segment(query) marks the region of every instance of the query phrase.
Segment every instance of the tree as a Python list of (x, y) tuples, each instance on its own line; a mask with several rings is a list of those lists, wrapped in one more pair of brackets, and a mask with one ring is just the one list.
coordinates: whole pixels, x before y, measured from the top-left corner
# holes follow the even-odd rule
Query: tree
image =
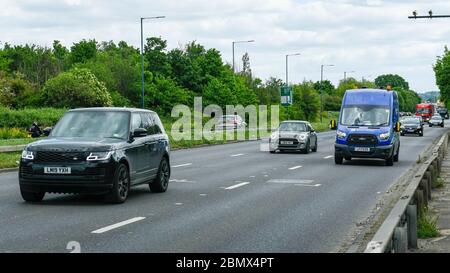
[(302, 119), (310, 121), (314, 121), (317, 119), (320, 109), (320, 97), (318, 93), (314, 88), (314, 84), (311, 82), (304, 82), (300, 84), (294, 85), (293, 90), (293, 103), (292, 107), (293, 113), (293, 117), (296, 119)]
[(43, 89), (44, 95), (44, 101), (48, 106), (64, 108), (89, 107), (102, 106), (111, 106), (112, 102), (111, 97), (103, 83), (98, 80), (94, 74), (87, 69), (75, 68), (67, 72), (64, 72), (53, 78), (47, 81)]
[(166, 51), (167, 45), (167, 41), (159, 37), (150, 37), (152, 38), (147, 38), (146, 43), (144, 47), (144, 53), (146, 62), (147, 60), (146, 68), (150, 71), (155, 74), (166, 75), (169, 73), (170, 69), (168, 62)]
[(404, 78), (396, 74), (385, 74), (387, 75), (382, 75), (378, 76), (375, 80), (375, 85), (379, 88), (381, 88), (386, 89), (389, 85), (393, 88), (398, 87), (396, 88), (401, 88), (405, 90), (409, 90), (409, 85)]
[(440, 96), (442, 101), (443, 99), (448, 109), (450, 106), (450, 52), (446, 46), (444, 50), (444, 54), (442, 57), (438, 57), (435, 65), (434, 66), (434, 70), (436, 79), (436, 83), (440, 90)]
[(0, 105), (12, 108), (17, 108), (21, 107), (25, 105), (34, 106), (39, 106), (40, 94), (36, 90), (32, 84), (25, 79), (23, 75), (19, 73), (15, 73), (11, 76), (7, 75), (4, 71), (0, 71)]
[(72, 64), (81, 63), (83, 63), (95, 57), (97, 53), (97, 44), (96, 40), (86, 40), (84, 39), (76, 44), (75, 42), (71, 48), (70, 57)]
[(250, 58), (248, 53), (245, 53), (242, 58), (243, 63), (243, 67), (242, 74), (251, 77), (252, 75), (252, 71), (250, 65)]
[(313, 87), (316, 90), (320, 93), (321, 92), (323, 92), (323, 94), (333, 95), (335, 92), (335, 88), (333, 84), (329, 80), (326, 80), (322, 81), (322, 83), (319, 81), (315, 82)]

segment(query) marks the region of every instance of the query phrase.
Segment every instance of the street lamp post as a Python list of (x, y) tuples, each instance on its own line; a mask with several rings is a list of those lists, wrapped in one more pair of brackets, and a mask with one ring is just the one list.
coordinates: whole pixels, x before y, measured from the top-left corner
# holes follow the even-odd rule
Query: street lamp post
[(291, 56), (298, 56), (302, 54), (300, 53), (296, 53), (294, 54), (287, 54), (286, 57), (286, 86), (289, 86), (288, 75), (289, 75), (288, 72), (288, 58)]
[(344, 71), (344, 82), (346, 82), (347, 78), (347, 74), (351, 73), (355, 73), (355, 71)]
[(246, 41), (233, 41), (232, 44), (232, 65), (233, 71), (235, 74), (235, 44), (240, 43), (251, 43), (256, 41), (254, 40), (248, 40)]
[(321, 68), (321, 72), (320, 89), (320, 121), (322, 124), (323, 119), (322, 115), (323, 111), (323, 90), (322, 86), (323, 82), (323, 73), (324, 67), (330, 67), (335, 66), (331, 64), (327, 65), (323, 65), (322, 63)]
[(143, 52), (144, 54), (143, 41), (143, 21), (149, 19), (161, 19), (166, 17), (164, 16), (156, 16), (152, 17), (141, 17), (140, 19), (141, 37), (141, 78), (142, 81), (141, 84), (142, 85), (141, 89), (142, 93), (142, 106), (143, 110), (145, 108), (145, 104), (144, 100), (145, 92), (144, 84), (145, 80), (144, 75), (144, 57)]

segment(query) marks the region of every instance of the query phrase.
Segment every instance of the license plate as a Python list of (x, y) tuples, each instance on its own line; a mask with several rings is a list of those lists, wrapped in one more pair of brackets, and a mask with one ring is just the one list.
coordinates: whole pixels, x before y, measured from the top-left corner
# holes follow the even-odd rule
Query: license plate
[(44, 173), (47, 174), (71, 174), (71, 168), (69, 167), (45, 167), (44, 169)]
[(370, 152), (370, 148), (366, 147), (355, 147), (355, 151), (358, 152)]
[(280, 141), (280, 144), (285, 145), (292, 145), (295, 143), (292, 141)]

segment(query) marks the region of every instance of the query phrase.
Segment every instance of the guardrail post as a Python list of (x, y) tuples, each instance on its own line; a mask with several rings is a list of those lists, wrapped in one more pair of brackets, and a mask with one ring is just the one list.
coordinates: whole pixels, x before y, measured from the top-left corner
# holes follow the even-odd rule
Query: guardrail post
[(424, 198), (424, 191), (420, 189), (417, 189), (414, 195), (415, 203), (417, 206), (417, 212), (418, 216), (420, 216), (425, 206), (425, 202), (426, 198)]
[(400, 227), (396, 227), (394, 231), (393, 245), (395, 254), (396, 253), (404, 253), (407, 251), (408, 243), (407, 228), (406, 226), (402, 226)]
[(424, 179), (422, 179), (419, 185), (419, 189), (416, 192), (420, 190), (421, 193), (418, 195), (422, 195), (419, 197), (423, 200), (419, 201), (422, 203), (417, 202), (417, 203), (420, 209), (421, 208), (428, 206), (428, 185), (426, 180)]
[(431, 194), (432, 186), (432, 178), (431, 171), (428, 170), (426, 171), (424, 176), (427, 181), (427, 196), (428, 200), (431, 200), (432, 198)]
[(437, 158), (436, 160), (434, 160), (432, 164), (435, 171), (435, 178), (436, 176), (435, 183), (437, 180), (437, 178), (440, 174), (438, 163), (438, 162)]
[(437, 175), (436, 174), (436, 170), (434, 166), (434, 162), (433, 164), (432, 162), (428, 168), (429, 172), (430, 170), (431, 178), (431, 188), (434, 189), (435, 187)]
[(417, 209), (416, 205), (408, 205), (407, 210), (407, 217), (408, 237), (408, 245), (410, 248), (417, 249), (418, 244), (417, 239)]

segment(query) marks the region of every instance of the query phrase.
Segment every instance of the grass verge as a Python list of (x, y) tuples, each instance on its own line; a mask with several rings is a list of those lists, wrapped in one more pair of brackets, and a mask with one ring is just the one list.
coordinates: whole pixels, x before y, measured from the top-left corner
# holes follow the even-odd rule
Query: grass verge
[(426, 210), (421, 213), (421, 215), (418, 219), (418, 238), (424, 239), (428, 238), (432, 238), (440, 236), (439, 230), (437, 228), (437, 224), (438, 216), (432, 214), (429, 210)]
[(16, 162), (16, 161), (20, 160), (21, 152), (9, 152), (5, 153), (0, 153), (0, 169), (9, 168), (13, 168), (18, 166)]

